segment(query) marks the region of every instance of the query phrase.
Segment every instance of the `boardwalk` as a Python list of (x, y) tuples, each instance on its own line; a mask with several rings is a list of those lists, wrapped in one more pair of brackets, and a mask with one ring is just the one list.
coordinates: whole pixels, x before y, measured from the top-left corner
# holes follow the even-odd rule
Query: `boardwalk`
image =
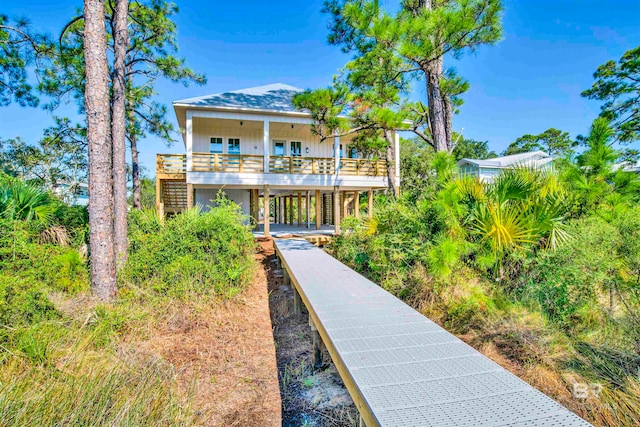
[(276, 251), (305, 305), (344, 382), (356, 405), (366, 426), (471, 426), (557, 427), (590, 426), (587, 422), (493, 362), (392, 295), (305, 240), (275, 240)]

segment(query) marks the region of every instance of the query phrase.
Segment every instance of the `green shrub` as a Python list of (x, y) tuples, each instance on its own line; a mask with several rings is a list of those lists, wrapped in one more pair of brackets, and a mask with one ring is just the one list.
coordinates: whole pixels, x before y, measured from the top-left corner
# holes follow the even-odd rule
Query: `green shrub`
[(569, 321), (581, 311), (584, 306), (597, 304), (598, 296), (601, 292), (611, 289), (620, 265), (617, 249), (622, 239), (617, 228), (597, 217), (588, 217), (573, 222), (570, 227), (570, 232), (575, 237), (567, 244), (554, 251), (542, 253), (530, 260), (526, 274), (521, 277), (522, 285), (521, 292), (527, 297), (531, 297), (540, 304), (543, 310), (554, 319), (563, 322)]
[(147, 286), (163, 294), (178, 296), (186, 296), (193, 293), (214, 295), (231, 296), (243, 289), (252, 279), (254, 271), (253, 253), (255, 246), (254, 239), (248, 227), (243, 224), (244, 218), (238, 205), (220, 197), (216, 202), (216, 207), (207, 212), (202, 213), (195, 209), (168, 219), (163, 225), (154, 213), (136, 211), (132, 213), (131, 217), (129, 258), (121, 276), (130, 286)]
[(38, 322), (49, 319), (56, 318), (58, 314), (53, 305), (48, 298), (48, 291), (43, 285), (39, 285), (27, 279), (10, 276), (0, 273), (0, 323), (11, 328)]

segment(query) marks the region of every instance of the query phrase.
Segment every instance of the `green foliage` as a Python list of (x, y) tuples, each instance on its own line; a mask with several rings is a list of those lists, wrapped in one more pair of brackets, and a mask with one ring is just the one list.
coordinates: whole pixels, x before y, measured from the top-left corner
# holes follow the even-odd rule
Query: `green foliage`
[(452, 154), (456, 161), (463, 158), (476, 159), (485, 159), (497, 157), (496, 153), (489, 150), (488, 141), (478, 141), (470, 139), (461, 138), (457, 143), (453, 149)]
[[(53, 305), (49, 300), (47, 290), (43, 285), (38, 286), (34, 286), (29, 278), (21, 278), (7, 275), (3, 272), (0, 276), (0, 324), (12, 327), (27, 325), (49, 319), (56, 318), (58, 314)], [(4, 335), (0, 332), (0, 336)]]
[(19, 179), (6, 178), (0, 177), (0, 215), (5, 218), (11, 220), (31, 222), (41, 225), (47, 225), (52, 219), (54, 212), (54, 207), (48, 194), (35, 185), (27, 183)]
[(597, 304), (598, 290), (608, 290), (620, 264), (616, 248), (620, 242), (619, 231), (613, 226), (596, 217), (588, 217), (573, 222), (569, 232), (576, 237), (555, 251), (542, 254), (531, 261), (532, 265), (528, 267), (522, 290), (536, 300), (547, 314), (561, 321), (567, 321), (584, 307), (591, 304)]
[(242, 224), (244, 220), (239, 207), (226, 199), (217, 198), (216, 207), (207, 212), (200, 212), (197, 208), (166, 220), (163, 224), (154, 212), (135, 211), (131, 213), (129, 260), (123, 270), (121, 278), (130, 286), (149, 286), (154, 290), (161, 293), (186, 298), (195, 294), (210, 295), (232, 296), (244, 288), (253, 276), (253, 237), (248, 227)]
[[(131, 212), (130, 241), (132, 248), (129, 260), (122, 273), (124, 283), (119, 301), (106, 305), (97, 305), (89, 295), (88, 264), (75, 246), (81, 241), (62, 244), (42, 243), (42, 227), (31, 221), (0, 216), (0, 392), (0, 423), (14, 425), (198, 425), (198, 416), (191, 411), (189, 398), (176, 382), (173, 367), (137, 348), (137, 342), (162, 321), (169, 307), (187, 303), (178, 299), (189, 299), (190, 307), (197, 309), (211, 297), (228, 297), (242, 289), (253, 277), (253, 259), (254, 241), (238, 206), (219, 198), (215, 209), (201, 215), (196, 209), (164, 221), (153, 212)], [(56, 200), (52, 204), (51, 226), (80, 231), (86, 229), (86, 209), (67, 206)]]
[(430, 145), (423, 143), (416, 139), (401, 139), (400, 161), (401, 193), (405, 196), (415, 200), (435, 190), (436, 177), (433, 172), (431, 166), (434, 154), (434, 150)]
[(562, 157), (567, 158), (573, 154), (573, 148), (578, 144), (570, 137), (568, 132), (564, 132), (554, 128), (550, 128), (540, 134), (536, 135), (527, 134), (520, 137), (508, 146), (503, 155), (511, 155), (521, 153), (536, 151), (543, 151), (555, 158)]
[[(404, 124), (404, 120), (409, 120), (412, 124), (406, 127), (439, 151), (452, 148), (451, 117), (462, 103), (460, 96), (470, 86), (450, 68), (443, 71), (443, 57), (448, 54), (459, 56), (465, 51), (472, 51), (481, 45), (495, 43), (501, 36), (500, 12), (502, 4), (497, 0), (466, 0), (438, 3), (429, 3), (414, 1), (404, 1), (396, 11), (384, 9), (377, 0), (366, 1), (354, 0), (327, 0), (323, 11), (331, 15), (330, 43), (342, 46), (344, 52), (354, 52), (354, 59), (346, 66), (348, 86), (357, 93), (369, 118), (380, 117), (379, 111), (393, 120), (376, 120), (388, 129), (392, 123)], [(428, 86), (430, 111), (422, 102), (411, 103), (403, 99), (413, 81), (417, 81)], [(430, 122), (436, 109), (447, 130), (445, 148), (431, 131)], [(438, 77), (436, 81), (429, 80), (429, 75)], [(358, 116), (359, 105), (353, 110)], [(434, 97), (432, 93), (438, 93), (439, 98)]]
[(0, 106), (6, 106), (13, 102), (23, 106), (38, 106), (39, 98), (33, 92), (32, 87), (28, 81), (28, 68), (34, 65), (37, 59), (47, 54), (49, 42), (44, 36), (33, 33), (28, 22), (24, 19), (11, 20), (5, 15), (0, 13)]
[(611, 60), (600, 66), (593, 75), (595, 82), (591, 88), (582, 92), (582, 96), (592, 99), (596, 99), (604, 102), (601, 108), (601, 117), (611, 121), (617, 139), (627, 143), (636, 141), (640, 139), (640, 114), (638, 114), (640, 107), (640, 52), (640, 46), (624, 53), (617, 63)]
[[(19, 137), (7, 140), (0, 144), (0, 169), (8, 174), (37, 183), (50, 191), (55, 189), (62, 190), (64, 185), (69, 186), (69, 193), (76, 189), (73, 185), (86, 180), (87, 158), (85, 131), (80, 125), (71, 123), (70, 119), (54, 117), (55, 125), (44, 130), (43, 137), (35, 144), (29, 144)], [(71, 195), (60, 191), (60, 195), (69, 200)]]
[[(155, 87), (156, 81), (160, 78), (185, 85), (192, 83), (205, 84), (207, 78), (188, 67), (184, 58), (178, 56), (177, 27), (173, 19), (178, 10), (174, 2), (162, 0), (149, 0), (144, 2), (131, 2), (129, 8), (129, 47), (126, 60), (127, 74), (127, 98), (131, 114), (127, 116), (127, 136), (129, 140), (142, 138), (148, 133), (158, 136), (167, 143), (173, 143), (175, 130), (172, 123), (166, 119), (166, 106), (153, 100), (156, 93)], [(55, 57), (48, 66), (40, 71), (41, 82), (39, 89), (51, 97), (51, 102), (46, 106), (50, 109), (57, 108), (65, 97), (72, 96), (77, 102), (81, 112), (84, 111), (84, 72), (83, 39), (84, 23), (80, 9), (75, 17), (67, 24), (60, 35)], [(108, 42), (112, 49), (113, 38), (110, 32), (113, 27), (114, 12), (111, 2), (106, 2), (105, 7), (108, 38)]]

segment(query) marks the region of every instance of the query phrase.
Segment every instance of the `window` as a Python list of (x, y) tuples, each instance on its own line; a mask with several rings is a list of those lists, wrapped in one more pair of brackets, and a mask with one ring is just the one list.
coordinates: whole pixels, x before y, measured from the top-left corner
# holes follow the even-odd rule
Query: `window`
[[(343, 155), (343, 147), (341, 143), (340, 145), (340, 158), (344, 158)], [(335, 148), (336, 147), (332, 148), (332, 157), (336, 156), (335, 155)]]
[(302, 152), (301, 151), (301, 142), (299, 141), (291, 141), (290, 145), (290, 150), (291, 156), (298, 157), (300, 157)]
[(238, 138), (229, 138), (228, 141), (228, 149), (227, 153), (230, 154), (240, 154), (240, 139)]
[(223, 151), (223, 139), (218, 137), (212, 137), (210, 140), (210, 152), (213, 153), (222, 153)]
[(357, 150), (354, 148), (349, 148), (348, 153), (350, 158), (354, 159), (357, 158)]
[(285, 141), (274, 140), (273, 143), (273, 155), (276, 156), (284, 156), (285, 154)]

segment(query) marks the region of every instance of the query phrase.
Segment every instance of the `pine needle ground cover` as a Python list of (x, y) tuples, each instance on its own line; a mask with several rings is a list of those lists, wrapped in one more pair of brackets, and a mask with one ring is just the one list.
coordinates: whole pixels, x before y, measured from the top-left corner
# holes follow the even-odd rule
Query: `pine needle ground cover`
[[(223, 306), (237, 311), (232, 299), (248, 287), (255, 275), (254, 242), (237, 205), (222, 200), (217, 208), (205, 213), (194, 211), (163, 221), (150, 212), (133, 212), (130, 219), (130, 259), (120, 274), (119, 300), (111, 305), (99, 305), (90, 295), (85, 246), (86, 223), (68, 212), (57, 220), (40, 221), (36, 218), (0, 218), (0, 425), (87, 425), (196, 425), (210, 422), (210, 414), (197, 409), (199, 383), (215, 381), (211, 377), (201, 378), (196, 372), (185, 381), (181, 371), (152, 344), (157, 343), (158, 330), (175, 337), (178, 332), (168, 327), (177, 323), (191, 325), (207, 321), (217, 324), (214, 317), (224, 315)], [(212, 307), (222, 307), (217, 313)]]

